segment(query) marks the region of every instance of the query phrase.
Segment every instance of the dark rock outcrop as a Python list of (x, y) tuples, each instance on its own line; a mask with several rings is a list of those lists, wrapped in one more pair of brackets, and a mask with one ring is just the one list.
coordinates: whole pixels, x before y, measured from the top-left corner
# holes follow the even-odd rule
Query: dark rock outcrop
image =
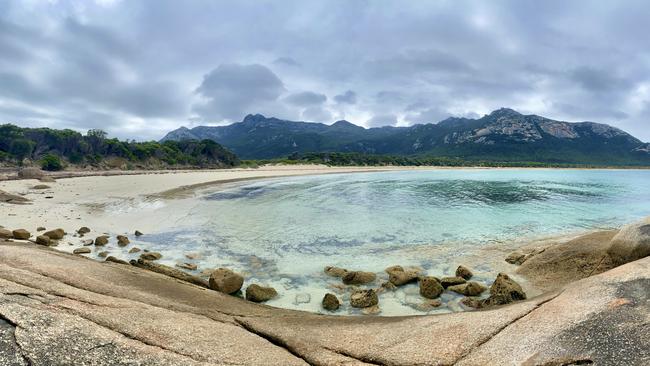
[(239, 291), (243, 285), (244, 279), (241, 275), (236, 273), (229, 269), (223, 268), (218, 268), (212, 272), (209, 278), (209, 287), (214, 290), (228, 294), (233, 294)]
[(419, 280), (419, 289), (420, 295), (426, 298), (430, 299), (434, 299), (438, 297), (443, 293), (444, 289), (440, 282), (439, 282), (437, 278), (430, 276), (425, 276)]
[(323, 309), (330, 311), (334, 311), (338, 310), (340, 306), (340, 302), (337, 296), (331, 293), (326, 293), (322, 301), (322, 305)]
[(271, 287), (266, 287), (255, 284), (251, 284), (246, 288), (245, 295), (246, 299), (250, 301), (257, 302), (264, 302), (270, 300), (278, 295), (277, 291)]
[(350, 297), (350, 303), (352, 307), (359, 308), (365, 308), (377, 305), (378, 303), (378, 297), (374, 289), (368, 289), (366, 290), (358, 290), (353, 292)]

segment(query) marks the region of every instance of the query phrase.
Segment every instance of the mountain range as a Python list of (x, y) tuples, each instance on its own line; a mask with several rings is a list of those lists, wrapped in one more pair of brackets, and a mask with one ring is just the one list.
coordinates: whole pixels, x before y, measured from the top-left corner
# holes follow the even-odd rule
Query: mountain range
[(637, 164), (650, 165), (650, 145), (617, 128), (604, 124), (589, 122), (574, 123), (554, 120), (535, 115), (525, 115), (508, 108), (500, 108), (478, 119), (451, 117), (437, 123), (419, 124), (407, 127), (393, 127), (365, 128), (343, 120), (328, 125), (321, 123), (288, 121), (256, 114), (246, 116), (243, 121), (226, 126), (200, 126), (190, 129), (183, 127), (168, 133), (161, 141), (173, 140), (177, 141), (210, 139), (226, 147), (243, 159), (259, 159), (282, 158), (294, 153), (329, 152), (346, 152), (367, 154), (457, 157), (470, 160), (529, 161), (558, 163), (619, 164)]

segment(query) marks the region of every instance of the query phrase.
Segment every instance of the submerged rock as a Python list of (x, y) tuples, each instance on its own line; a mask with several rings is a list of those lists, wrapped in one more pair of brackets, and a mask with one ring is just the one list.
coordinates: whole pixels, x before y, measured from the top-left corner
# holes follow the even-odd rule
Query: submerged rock
[(119, 259), (113, 256), (109, 256), (104, 260), (107, 262), (112, 262), (116, 263), (129, 265), (130, 263), (124, 260)]
[(89, 239), (81, 241), (82, 245), (87, 246), (93, 245), (94, 241), (95, 240)]
[(462, 265), (460, 265), (456, 270), (455, 275), (464, 279), (467, 280), (471, 279), (473, 276), (473, 272), (468, 268)]
[(233, 294), (240, 290), (243, 284), (244, 280), (243, 276), (232, 271), (232, 270), (224, 268), (218, 268), (211, 273), (209, 280), (209, 287), (214, 290), (228, 294)]
[(336, 295), (335, 295), (331, 293), (326, 293), (322, 301), (322, 306), (325, 310), (332, 311), (337, 311), (340, 306), (340, 302)]
[(83, 235), (89, 233), (91, 230), (87, 227), (84, 226), (84, 227), (79, 228), (77, 231), (78, 234)]
[(446, 289), (466, 296), (477, 296), (487, 290), (487, 287), (475, 281), (471, 281), (464, 284), (458, 285), (450, 286)]
[(90, 249), (86, 247), (81, 247), (83, 248), (78, 248), (73, 250), (73, 254), (87, 254), (91, 252), (91, 250)]
[(104, 235), (102, 236), (98, 236), (95, 240), (94, 242), (95, 246), (103, 246), (108, 244), (108, 236)]
[(372, 282), (376, 279), (376, 274), (371, 272), (357, 271), (352, 271), (346, 273), (342, 278), (343, 283), (347, 285), (357, 285), (364, 284)]
[(138, 230), (135, 230), (134, 235), (137, 237), (144, 235), (143, 233)]
[(146, 252), (140, 255), (140, 257), (141, 259), (150, 261), (159, 260), (161, 257), (162, 259), (162, 254), (161, 254), (157, 252)]
[(51, 242), (50, 238), (46, 235), (40, 235), (36, 237), (36, 241), (35, 242), (40, 245), (44, 245), (49, 246)]
[(378, 305), (374, 305), (372, 306), (363, 308), (361, 311), (362, 314), (367, 315), (378, 315), (381, 311), (380, 307)]
[(28, 231), (24, 229), (15, 229), (17, 230), (13, 230), (12, 235), (14, 239), (22, 240), (26, 240), (30, 238), (31, 237), (31, 233)]
[(209, 288), (208, 282), (203, 279), (172, 267), (146, 260), (140, 259), (136, 260), (131, 260), (130, 263), (134, 266), (152, 271), (187, 282), (203, 287)]
[(59, 240), (64, 238), (65, 232), (62, 228), (56, 228), (58, 229), (51, 230), (44, 233), (44, 235), (48, 236), (50, 239), (55, 240)]
[(645, 219), (622, 227), (618, 233), (612, 238), (610, 247), (607, 251), (615, 264), (620, 265), (643, 258), (650, 255), (650, 218)]
[(103, 251), (101, 252), (97, 253), (98, 257), (102, 258), (106, 258), (108, 256), (109, 252), (107, 251)]
[(439, 282), (437, 278), (431, 276), (427, 276), (420, 279), (419, 284), (419, 291), (420, 295), (426, 298), (433, 299), (438, 297), (443, 293), (444, 289), (440, 282)]
[(177, 267), (190, 270), (195, 270), (199, 267), (196, 264), (192, 263), (179, 263), (181, 264), (176, 264)]
[(262, 302), (270, 300), (278, 295), (277, 291), (271, 287), (266, 287), (255, 284), (251, 284), (246, 288), (246, 292), (245, 296), (247, 300), (255, 302)]
[(442, 304), (441, 300), (437, 299), (429, 299), (413, 306), (412, 307), (420, 311), (427, 312), (435, 309), (441, 306)]
[(527, 256), (524, 253), (517, 251), (510, 253), (505, 259), (506, 262), (517, 265), (521, 265), (525, 260)]
[(461, 277), (444, 277), (440, 279), (440, 283), (444, 289), (450, 286), (458, 285), (466, 283), (465, 279)]
[(294, 305), (305, 304), (306, 304), (311, 302), (311, 295), (308, 293), (303, 293), (299, 294), (296, 294), (295, 297), (294, 301)]
[(131, 254), (133, 253), (136, 253), (141, 251), (141, 249), (137, 247), (134, 247), (132, 248), (127, 252)]
[(50, 186), (43, 184), (40, 184), (33, 186), (32, 189), (39, 190), (47, 189), (51, 188)]
[(117, 235), (116, 239), (117, 239), (118, 246), (125, 246), (129, 244), (130, 243), (129, 238), (123, 235)]
[(350, 297), (350, 303), (352, 307), (359, 308), (364, 308), (373, 306), (378, 304), (378, 297), (374, 289), (368, 289), (366, 290), (358, 290), (352, 293)]
[(39, 226), (39, 228), (38, 226), (36, 230), (37, 232), (44, 231), (47, 229), (45, 227)]
[(336, 277), (341, 277), (345, 276), (348, 272), (347, 270), (339, 267), (330, 266), (326, 266), (324, 269), (325, 274), (329, 276)]

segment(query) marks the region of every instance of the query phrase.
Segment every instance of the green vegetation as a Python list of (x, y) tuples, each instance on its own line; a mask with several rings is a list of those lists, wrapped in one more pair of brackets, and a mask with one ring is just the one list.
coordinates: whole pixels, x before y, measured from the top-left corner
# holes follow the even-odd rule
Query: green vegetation
[(161, 143), (153, 141), (146, 142), (122, 141), (114, 138), (109, 139), (103, 130), (90, 130), (85, 136), (73, 130), (57, 130), (46, 128), (21, 128), (10, 124), (0, 125), (0, 162), (9, 165), (22, 165), (25, 159), (39, 162), (44, 170), (60, 170), (69, 164), (81, 167), (88, 166), (103, 168), (135, 169), (189, 167), (230, 167), (239, 165), (240, 161), (235, 155), (214, 141), (208, 140), (168, 141)]
[(632, 168), (639, 167), (634, 165), (611, 165), (589, 164), (579, 164), (544, 162), (520, 161), (477, 160), (439, 156), (407, 156), (379, 155), (355, 153), (334, 153), (318, 153), (292, 154), (286, 158), (278, 159), (254, 160), (245, 160), (241, 162), (243, 166), (255, 167), (266, 164), (321, 164), (331, 166), (430, 166), (453, 167), (522, 167), (545, 168), (600, 168), (605, 167)]

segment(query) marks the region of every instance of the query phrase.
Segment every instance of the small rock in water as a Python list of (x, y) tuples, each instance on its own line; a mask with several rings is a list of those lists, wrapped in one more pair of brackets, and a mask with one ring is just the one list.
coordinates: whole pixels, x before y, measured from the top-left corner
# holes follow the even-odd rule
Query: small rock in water
[(347, 272), (342, 278), (343, 283), (347, 285), (357, 285), (364, 284), (372, 282), (376, 279), (376, 274), (371, 272), (357, 271), (353, 271), (351, 272)]
[(419, 275), (418, 271), (412, 270), (406, 270), (400, 266), (394, 266), (386, 269), (386, 271), (389, 275), (389, 282), (396, 286), (400, 286), (404, 285), (408, 283), (417, 281)]
[(138, 230), (135, 230), (134, 235), (137, 237), (144, 235), (143, 233)]
[(54, 240), (59, 240), (63, 238), (65, 234), (65, 232), (62, 228), (58, 228), (58, 229), (48, 231), (43, 234), (47, 236), (51, 239)]
[(45, 231), (46, 229), (47, 228), (41, 226), (36, 229), (38, 231)]
[(209, 287), (214, 290), (225, 293), (230, 294), (235, 293), (240, 290), (243, 284), (244, 280), (243, 276), (225, 268), (218, 268), (211, 273), (209, 280)]
[(450, 286), (446, 289), (466, 296), (477, 296), (484, 292), (488, 288), (480, 283), (474, 281), (470, 281), (465, 284)]
[(186, 253), (185, 256), (187, 259), (194, 260), (198, 259), (201, 256), (197, 253)]
[(108, 236), (107, 236), (103, 235), (105, 236), (100, 236), (96, 238), (94, 242), (95, 246), (100, 246), (107, 245), (108, 243)]
[(338, 298), (333, 294), (331, 293), (327, 293), (324, 297), (322, 301), (322, 305), (324, 309), (329, 311), (333, 311), (337, 310), (340, 306), (340, 302)]
[(31, 188), (33, 189), (40, 190), (52, 188), (50, 186), (43, 184), (38, 184), (40, 185), (36, 185)]
[(446, 288), (450, 286), (458, 285), (466, 283), (465, 279), (461, 277), (444, 277), (440, 279), (440, 284), (444, 287), (442, 288)]
[(381, 284), (381, 288), (385, 290), (389, 290), (392, 291), (396, 289), (397, 287), (395, 284), (389, 281), (388, 281)]
[(116, 263), (129, 265), (129, 262), (119, 259), (113, 256), (109, 256), (104, 260), (107, 262), (112, 262)]
[(265, 287), (255, 284), (251, 284), (246, 288), (246, 292), (245, 296), (247, 300), (255, 302), (262, 302), (267, 301), (277, 296), (277, 292), (274, 288), (270, 287)]
[(381, 310), (378, 305), (374, 305), (372, 306), (363, 308), (361, 311), (362, 314), (367, 315), (376, 315), (380, 313), (381, 311)]
[(94, 241), (91, 239), (86, 239), (86, 240), (81, 241), (82, 245), (86, 246), (93, 245)]
[(195, 270), (199, 267), (196, 264), (192, 263), (179, 263), (181, 264), (176, 264), (177, 267), (190, 270)]
[(455, 275), (464, 279), (467, 280), (471, 279), (473, 276), (473, 274), (471, 270), (466, 267), (462, 265), (460, 265), (456, 270)]
[(416, 305), (415, 308), (416, 309), (420, 311), (427, 312), (437, 308), (441, 306), (442, 304), (441, 300), (437, 299), (428, 299), (430, 300), (426, 300), (421, 303)]
[(89, 233), (91, 230), (89, 228), (84, 226), (84, 227), (79, 228), (77, 231), (77, 233), (81, 235)]
[(46, 235), (40, 235), (36, 237), (36, 242), (37, 244), (49, 246), (51, 242), (50, 238)]
[(132, 248), (127, 252), (131, 254), (133, 253), (136, 253), (141, 251), (141, 249), (137, 247), (134, 247)]
[(129, 244), (130, 243), (129, 238), (123, 235), (117, 235), (118, 246), (125, 246)]
[(140, 258), (144, 260), (158, 260), (163, 257), (162, 256), (160, 253), (156, 252), (147, 252), (140, 255)]
[(326, 266), (324, 269), (325, 274), (329, 276), (336, 277), (341, 277), (345, 276), (348, 272), (347, 270), (339, 267), (331, 266)]
[(30, 238), (28, 237), (31, 237), (31, 233), (28, 231), (24, 229), (15, 229), (17, 230), (13, 230), (12, 235), (14, 239), (22, 240), (26, 240)]
[(508, 255), (505, 259), (506, 262), (517, 265), (521, 265), (525, 260), (527, 256), (523, 253), (519, 252), (516, 251)]
[(352, 293), (350, 297), (350, 303), (352, 307), (359, 308), (364, 308), (373, 306), (378, 304), (378, 297), (376, 293), (373, 289), (368, 289), (366, 290), (358, 290)]
[(73, 250), (73, 254), (87, 254), (91, 252), (91, 250), (90, 249), (86, 247), (81, 247), (83, 248), (78, 248)]
[(500, 305), (509, 303), (520, 300), (526, 300), (526, 295), (521, 286), (506, 274), (504, 273), (499, 273), (490, 288), (490, 296), (486, 301), (486, 305)]
[(102, 258), (106, 258), (108, 256), (109, 252), (107, 251), (103, 251), (98, 253), (98, 257)]
[(436, 277), (427, 276), (420, 279), (419, 288), (420, 295), (426, 298), (434, 299), (440, 296), (444, 290), (443, 287)]
[(310, 303), (311, 299), (311, 295), (307, 293), (302, 293), (300, 294), (296, 294), (294, 301), (294, 305), (305, 304)]
[(8, 239), (13, 238), (13, 234), (12, 231), (2, 228), (0, 228), (0, 239)]

